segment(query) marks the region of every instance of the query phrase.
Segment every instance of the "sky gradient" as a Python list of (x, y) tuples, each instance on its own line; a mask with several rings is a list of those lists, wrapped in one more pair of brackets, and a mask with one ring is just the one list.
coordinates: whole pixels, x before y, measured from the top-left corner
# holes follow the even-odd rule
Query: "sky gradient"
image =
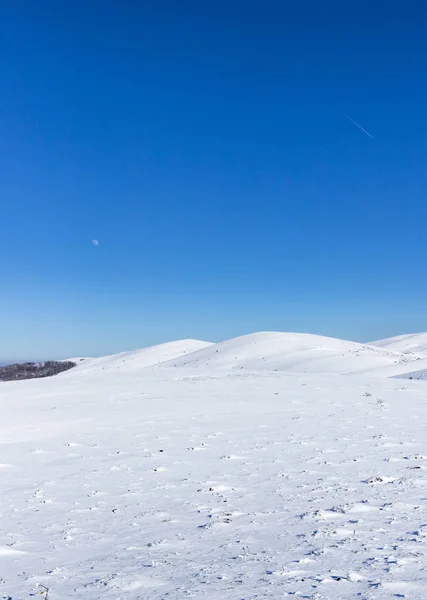
[(0, 133), (0, 360), (32, 359), (105, 354), (184, 337), (215, 341), (258, 330), (302, 331), (362, 341), (427, 329), (426, 251), (427, 127), (427, 16), (424, 2), (306, 2), (298, 7), (282, 1), (183, 2), (17, 1), (2, 4), (0, 27), (1, 60)]

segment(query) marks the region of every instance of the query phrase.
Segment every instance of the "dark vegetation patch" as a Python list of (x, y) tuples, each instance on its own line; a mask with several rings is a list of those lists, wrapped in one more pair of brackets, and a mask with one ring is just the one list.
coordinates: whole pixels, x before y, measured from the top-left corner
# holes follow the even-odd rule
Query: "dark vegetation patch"
[(12, 364), (0, 367), (0, 381), (8, 381), (29, 379), (50, 377), (70, 369), (76, 366), (74, 362), (68, 361), (48, 361), (39, 363), (31, 362)]

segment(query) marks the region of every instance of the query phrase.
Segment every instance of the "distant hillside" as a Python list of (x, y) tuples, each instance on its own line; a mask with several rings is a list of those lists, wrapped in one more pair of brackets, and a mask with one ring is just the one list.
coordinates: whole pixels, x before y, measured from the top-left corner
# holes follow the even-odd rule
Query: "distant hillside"
[(39, 378), (51, 377), (76, 366), (74, 362), (68, 361), (47, 361), (40, 363), (29, 362), (21, 363), (9, 364), (5, 366), (0, 366), (0, 381), (9, 381)]
[(391, 369), (391, 375), (395, 374), (393, 369), (414, 370), (406, 365), (415, 361), (415, 357), (359, 343), (316, 335), (284, 332), (259, 332), (224, 341), (163, 363), (161, 367), (183, 367), (216, 369), (265, 370), (286, 372), (344, 374), (367, 372), (373, 375), (376, 371), (387, 367)]
[(406, 334), (380, 340), (369, 343), (372, 345), (386, 349), (399, 352), (406, 354), (414, 354), (421, 357), (427, 357), (427, 332), (420, 332), (422, 333), (410, 334)]
[(69, 359), (78, 363), (78, 372), (91, 372), (96, 374), (100, 370), (119, 370), (129, 372), (134, 372), (147, 367), (151, 367), (162, 363), (168, 360), (173, 360), (191, 354), (196, 351), (206, 348), (213, 345), (209, 342), (191, 339), (184, 339), (135, 350), (112, 355), (95, 358), (82, 358)]

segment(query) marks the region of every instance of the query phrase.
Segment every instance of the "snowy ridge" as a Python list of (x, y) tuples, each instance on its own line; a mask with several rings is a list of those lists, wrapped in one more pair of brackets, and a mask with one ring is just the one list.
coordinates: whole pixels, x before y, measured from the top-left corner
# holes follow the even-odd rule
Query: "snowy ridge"
[(372, 342), (369, 344), (379, 347), (407, 354), (411, 353), (423, 357), (427, 357), (427, 332), (422, 333), (408, 334), (401, 335)]
[(203, 341), (190, 339), (184, 339), (165, 343), (140, 349), (96, 358), (86, 358), (82, 360), (75, 359), (77, 366), (69, 374), (83, 371), (96, 372), (100, 370), (110, 370), (133, 371), (144, 368), (157, 365), (165, 361), (177, 358), (201, 349), (208, 347), (212, 343)]
[(403, 372), (408, 362), (415, 361), (417, 357), (409, 357), (397, 352), (348, 341), (316, 335), (293, 333), (269, 332), (260, 332), (227, 340), (163, 363), (164, 367), (193, 367), (191, 368), (262, 370), (311, 373), (330, 373), (345, 374), (361, 372), (374, 372), (379, 369), (403, 364)]

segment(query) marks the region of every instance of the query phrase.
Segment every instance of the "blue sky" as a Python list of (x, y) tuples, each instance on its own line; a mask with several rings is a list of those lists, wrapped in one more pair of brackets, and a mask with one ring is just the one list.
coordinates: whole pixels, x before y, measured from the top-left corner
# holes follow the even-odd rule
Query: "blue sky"
[[(423, 2), (319, 2), (247, 1), (82, 2), (18, 1), (2, 5), (0, 124), (0, 359), (45, 358), (109, 353), (183, 337), (217, 340), (257, 330), (303, 331), (363, 341), (427, 328), (426, 248), (427, 130), (427, 16)], [(345, 115), (359, 123), (372, 137), (353, 124)]]

